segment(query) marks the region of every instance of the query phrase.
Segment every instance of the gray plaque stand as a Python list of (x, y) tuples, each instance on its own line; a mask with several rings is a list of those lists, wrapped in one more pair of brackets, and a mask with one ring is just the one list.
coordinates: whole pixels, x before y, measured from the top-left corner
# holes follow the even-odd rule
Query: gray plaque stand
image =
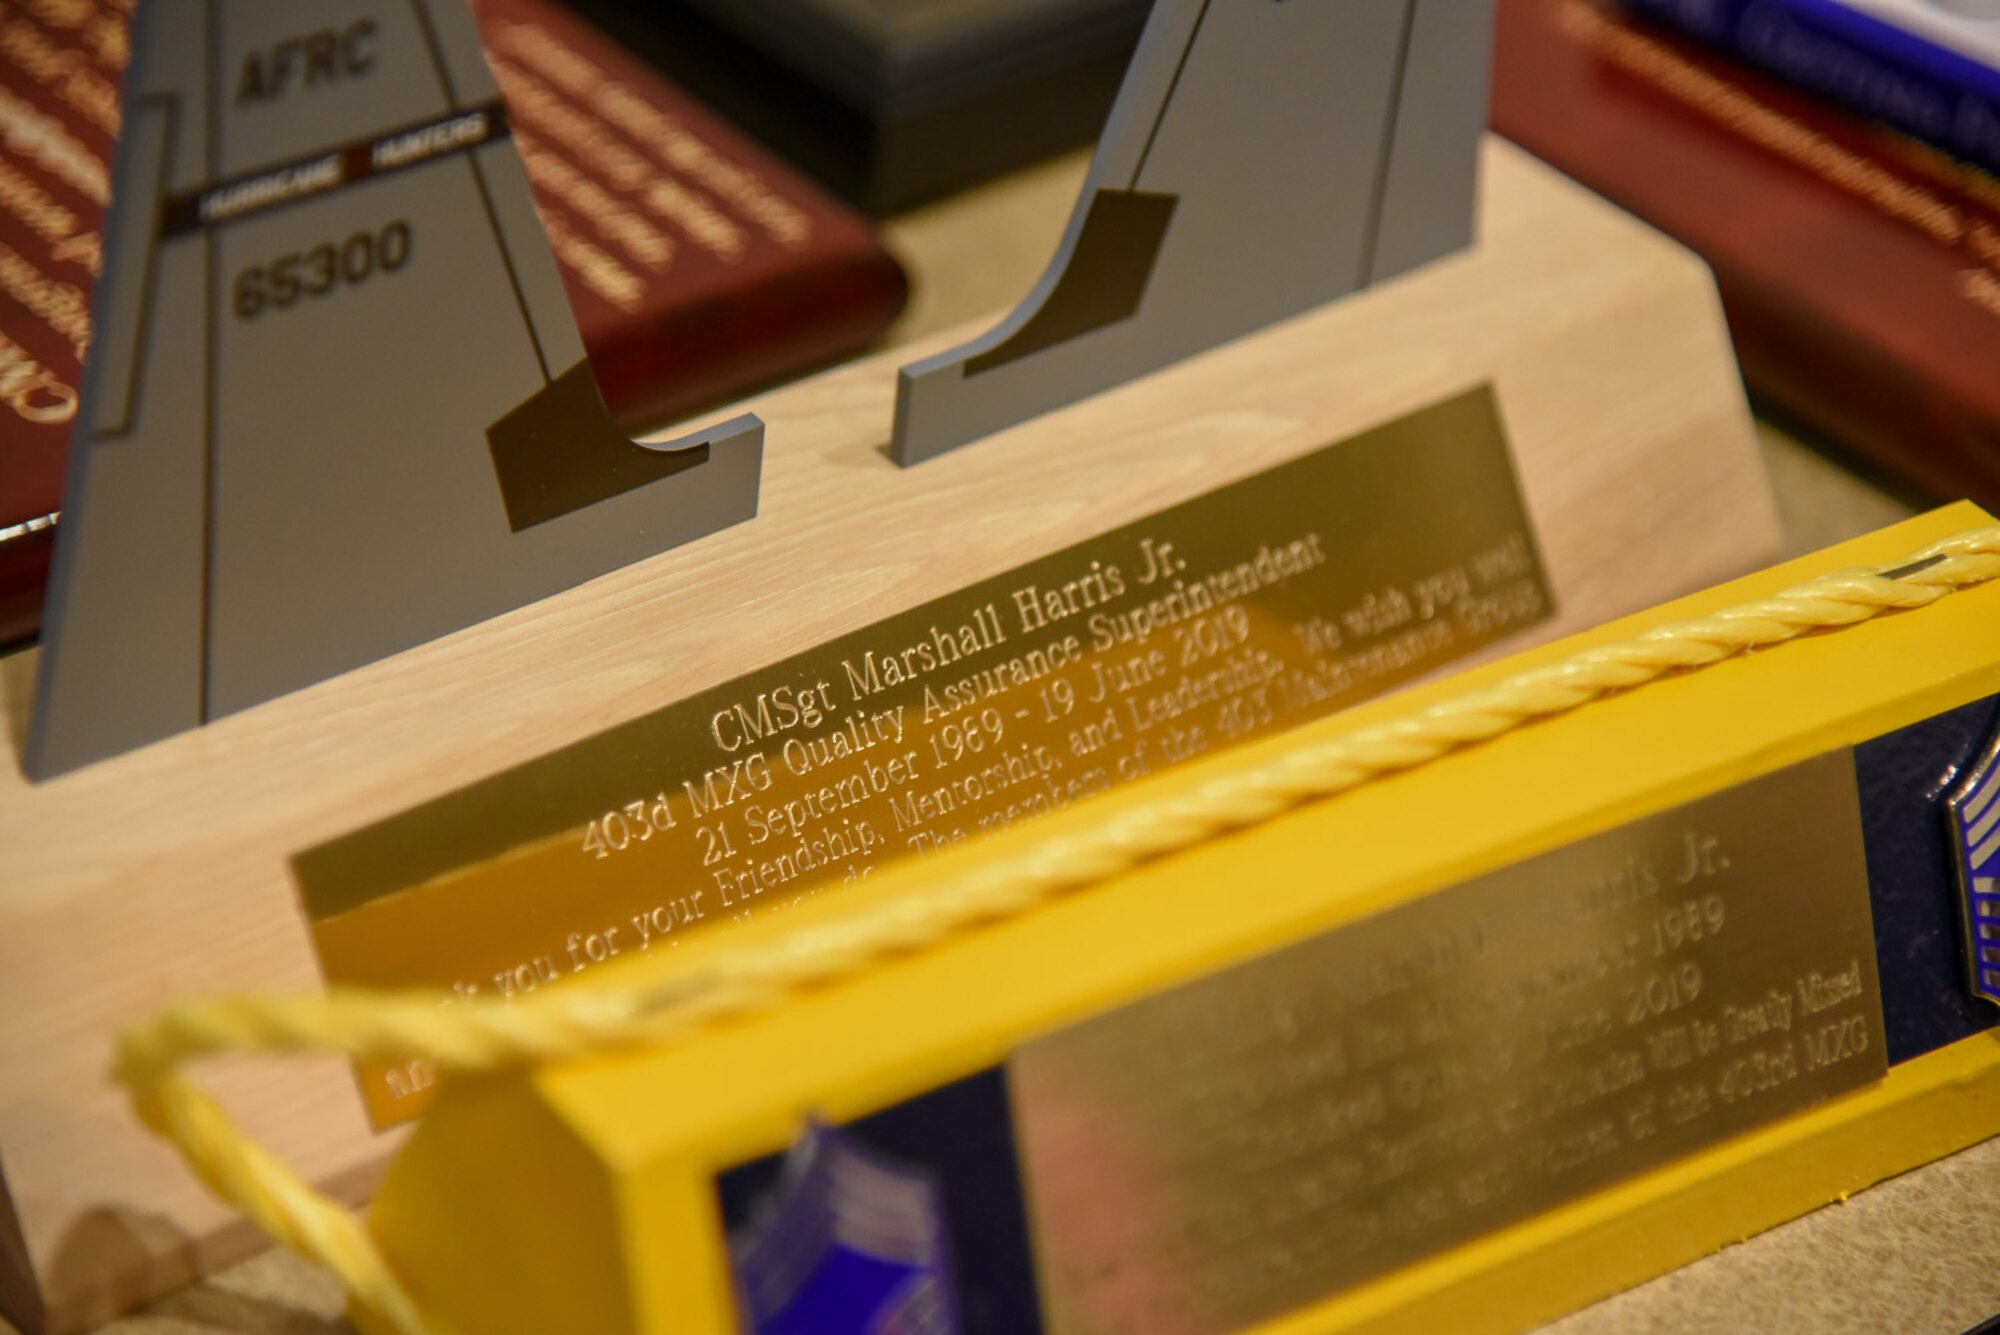
[(901, 370), (891, 455), (913, 464), (1463, 248), (1470, 242), (1478, 144), (1485, 117), (1493, 0), (1158, 0), (1106, 127), (1080, 200), (1050, 268), (1017, 308), (987, 335)]
[(755, 514), (763, 425), (749, 414), (668, 442), (635, 444), (613, 428), (594, 385), (468, 12), (461, 1), (151, 0), (140, 8), (93, 346), (75, 433), (25, 769), (40, 778), (173, 734), (504, 612)]

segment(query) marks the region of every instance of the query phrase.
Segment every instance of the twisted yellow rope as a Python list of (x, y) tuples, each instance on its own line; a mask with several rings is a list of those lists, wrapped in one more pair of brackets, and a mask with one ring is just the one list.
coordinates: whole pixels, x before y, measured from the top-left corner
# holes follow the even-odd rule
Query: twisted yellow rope
[(2000, 578), (2000, 525), (1956, 534), (1892, 566), (1828, 574), (1770, 598), (1655, 629), (1439, 702), (1409, 716), (1294, 748), (1252, 769), (1221, 775), (1188, 794), (1125, 810), (1086, 831), (1050, 839), (1005, 860), (964, 863), (944, 881), (764, 944), (719, 954), (701, 967), (620, 990), (558, 990), (511, 1003), (475, 1000), (441, 1008), (434, 992), (380, 993), (335, 989), (319, 995), (233, 997), (177, 1004), (121, 1036), (115, 1072), (144, 1123), (175, 1145), (206, 1184), (290, 1249), (334, 1272), (374, 1317), (406, 1335), (436, 1332), (355, 1217), (242, 1134), (214, 1101), (178, 1072), (191, 1059), (221, 1052), (329, 1052), (362, 1061), (426, 1057), (443, 1070), (466, 1072), (579, 1056), (620, 1046), (681, 1041), (719, 1020), (749, 1015), (894, 955), (916, 951), (978, 924), (1010, 917), (1164, 855), (1268, 820), (1304, 802), (1331, 796), (1678, 670), (1694, 670), (1813, 631), (1854, 625), (1886, 611), (1923, 607), (1961, 588)]

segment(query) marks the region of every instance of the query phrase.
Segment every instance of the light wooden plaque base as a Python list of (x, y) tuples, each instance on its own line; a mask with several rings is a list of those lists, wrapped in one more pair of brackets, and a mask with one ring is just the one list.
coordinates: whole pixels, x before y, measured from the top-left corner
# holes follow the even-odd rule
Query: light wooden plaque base
[[(1774, 553), (1779, 533), (1710, 277), (1689, 254), (1507, 146), (1488, 142), (1480, 243), (1474, 250), (907, 472), (885, 458), (896, 367), (966, 331), (862, 362), (755, 400), (769, 427), (762, 506), (757, 519), (455, 636), (35, 788), (8, 754), (0, 775), (0, 1156), (53, 1332), (75, 1330), (221, 1266), (259, 1245), (130, 1116), (105, 1077), (113, 1032), (177, 994), (313, 987), (319, 977), (286, 865), (294, 852), (829, 638), (1487, 381), (1494, 383), (1560, 613), (1532, 637), (1552, 638), (1742, 571)], [(347, 1197), (364, 1200), (400, 1137), (369, 1134), (349, 1074), (332, 1063), (217, 1068), (212, 1083), (253, 1134)], [(33, 654), (0, 661), (13, 751), (22, 733)]]

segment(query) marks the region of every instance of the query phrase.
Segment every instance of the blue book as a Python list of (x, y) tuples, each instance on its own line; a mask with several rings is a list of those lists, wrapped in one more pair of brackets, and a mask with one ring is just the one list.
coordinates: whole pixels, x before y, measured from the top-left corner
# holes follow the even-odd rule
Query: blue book
[(1628, 8), (1820, 95), (1988, 169), (2000, 172), (2000, 4), (1989, 0), (1623, 0)]

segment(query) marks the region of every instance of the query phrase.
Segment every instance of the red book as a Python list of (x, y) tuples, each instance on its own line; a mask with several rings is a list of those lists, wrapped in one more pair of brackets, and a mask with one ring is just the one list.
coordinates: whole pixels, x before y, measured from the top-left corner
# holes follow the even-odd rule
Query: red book
[(100, 228), (110, 193), (108, 161), (119, 124), (119, 90), (127, 55), (127, 4), (101, 0), (89, 5), (9, 6), (0, 12), (0, 646), (34, 631), (49, 567), (82, 359), (90, 337), (89, 296), (101, 259)]
[(1698, 252), (1714, 270), (1746, 382), (1761, 397), (1825, 431), (1928, 492), (2000, 505), (2000, 181), (1881, 127), (1862, 121), (1624, 14), (1605, 0), (1499, 0), (1492, 119), (1496, 130)]
[(907, 280), (869, 224), (601, 34), (547, 0), (474, 0), (473, 9), (594, 371), (615, 418), (632, 427), (650, 426), (720, 403), (858, 349), (877, 337), (903, 308)]
[[(904, 306), (907, 279), (869, 224), (632, 57), (549, 0), (476, 0), (474, 10), (585, 347), (613, 417), (635, 432), (724, 402), (857, 350), (876, 339)], [(89, 337), (89, 288), (96, 275), (132, 0), (82, 0), (67, 4), (0, 7), (0, 646), (35, 632), (53, 546), (81, 362)]]

